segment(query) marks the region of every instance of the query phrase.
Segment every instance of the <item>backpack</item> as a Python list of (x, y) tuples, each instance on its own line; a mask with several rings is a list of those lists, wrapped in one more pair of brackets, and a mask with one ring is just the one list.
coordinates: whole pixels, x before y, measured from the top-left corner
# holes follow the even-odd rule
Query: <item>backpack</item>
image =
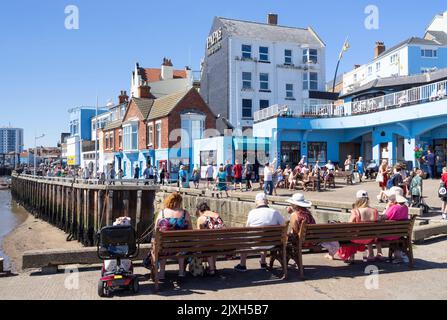
[(397, 175), (393, 175), (387, 182), (386, 188), (389, 189), (393, 188), (395, 185), (395, 179)]

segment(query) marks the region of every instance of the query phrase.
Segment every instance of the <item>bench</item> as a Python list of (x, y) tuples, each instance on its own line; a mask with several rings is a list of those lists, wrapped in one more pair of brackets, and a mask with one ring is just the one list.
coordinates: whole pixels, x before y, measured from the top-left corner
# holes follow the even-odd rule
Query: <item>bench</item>
[[(403, 250), (409, 258), (411, 268), (414, 263), (412, 244), (412, 234), (416, 216), (412, 216), (411, 219), (404, 221), (388, 221), (368, 223), (347, 223), (323, 224), (309, 225), (304, 222), (301, 225), (299, 234), (294, 242), (289, 242), (288, 247), (288, 257), (294, 260), (298, 266), (301, 277), (304, 277), (304, 269), (302, 257), (304, 251), (311, 253), (321, 253), (322, 249), (318, 244), (330, 242), (340, 242), (340, 247), (357, 246), (363, 246), (350, 242), (354, 240), (379, 239), (371, 244), (376, 246), (379, 244), (384, 248), (389, 248), (389, 255), (390, 259), (396, 247)], [(390, 241), (381, 239), (392, 237), (398, 238), (398, 240)]]
[[(234, 256), (240, 254), (251, 254), (269, 251), (274, 258), (280, 261), (282, 267), (284, 280), (287, 276), (286, 252), (288, 233), (288, 223), (284, 226), (257, 227), (243, 228), (232, 228), (217, 230), (203, 230), (169, 231), (163, 232), (159, 230), (156, 231), (151, 253), (152, 255), (152, 275), (155, 285), (155, 291), (158, 292), (159, 286), (158, 264), (161, 259), (193, 258), (220, 257)], [(265, 247), (271, 248), (266, 250)]]

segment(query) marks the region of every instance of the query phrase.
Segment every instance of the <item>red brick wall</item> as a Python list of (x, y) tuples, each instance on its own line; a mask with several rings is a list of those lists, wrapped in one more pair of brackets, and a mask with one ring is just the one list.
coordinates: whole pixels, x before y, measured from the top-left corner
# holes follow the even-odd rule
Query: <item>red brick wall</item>
[[(162, 142), (163, 148), (171, 148), (179, 143), (180, 138), (177, 139), (177, 141), (168, 141), (169, 137), (168, 133), (172, 132), (173, 130), (181, 128), (181, 115), (182, 111), (187, 110), (195, 110), (206, 115), (205, 124), (205, 130), (210, 129), (216, 129), (216, 119), (209, 107), (197, 91), (194, 89), (191, 90), (171, 113), (169, 117), (169, 122), (166, 117), (163, 120), (162, 131), (163, 135)], [(166, 136), (164, 136), (164, 132), (167, 132)]]
[(147, 129), (146, 124), (138, 108), (132, 100), (129, 105), (123, 122), (129, 121), (129, 120), (137, 118), (139, 119), (138, 132), (138, 148), (139, 150), (143, 150), (147, 149), (146, 142), (146, 133)]

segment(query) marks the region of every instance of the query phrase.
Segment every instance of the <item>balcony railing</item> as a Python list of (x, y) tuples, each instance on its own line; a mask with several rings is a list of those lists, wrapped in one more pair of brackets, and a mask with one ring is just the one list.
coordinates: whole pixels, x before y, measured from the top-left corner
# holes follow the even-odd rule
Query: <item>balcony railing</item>
[(343, 117), (363, 114), (367, 114), (376, 112), (405, 107), (413, 105), (426, 103), (440, 100), (447, 99), (447, 80), (410, 89), (370, 99), (339, 104), (334, 103), (318, 105), (303, 106), (299, 112), (296, 107), (291, 108), (285, 105), (281, 106), (276, 105), (254, 113), (255, 122), (257, 122), (271, 118), (278, 117), (301, 117), (308, 118)]

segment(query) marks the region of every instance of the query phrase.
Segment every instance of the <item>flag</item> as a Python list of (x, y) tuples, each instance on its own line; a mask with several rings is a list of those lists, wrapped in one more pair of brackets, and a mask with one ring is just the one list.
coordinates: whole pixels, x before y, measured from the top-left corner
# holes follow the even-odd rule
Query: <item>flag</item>
[(350, 43), (349, 45), (348, 39), (346, 39), (342, 49), (339, 56), (339, 60), (341, 60), (343, 56), (344, 52), (346, 52), (350, 47)]

